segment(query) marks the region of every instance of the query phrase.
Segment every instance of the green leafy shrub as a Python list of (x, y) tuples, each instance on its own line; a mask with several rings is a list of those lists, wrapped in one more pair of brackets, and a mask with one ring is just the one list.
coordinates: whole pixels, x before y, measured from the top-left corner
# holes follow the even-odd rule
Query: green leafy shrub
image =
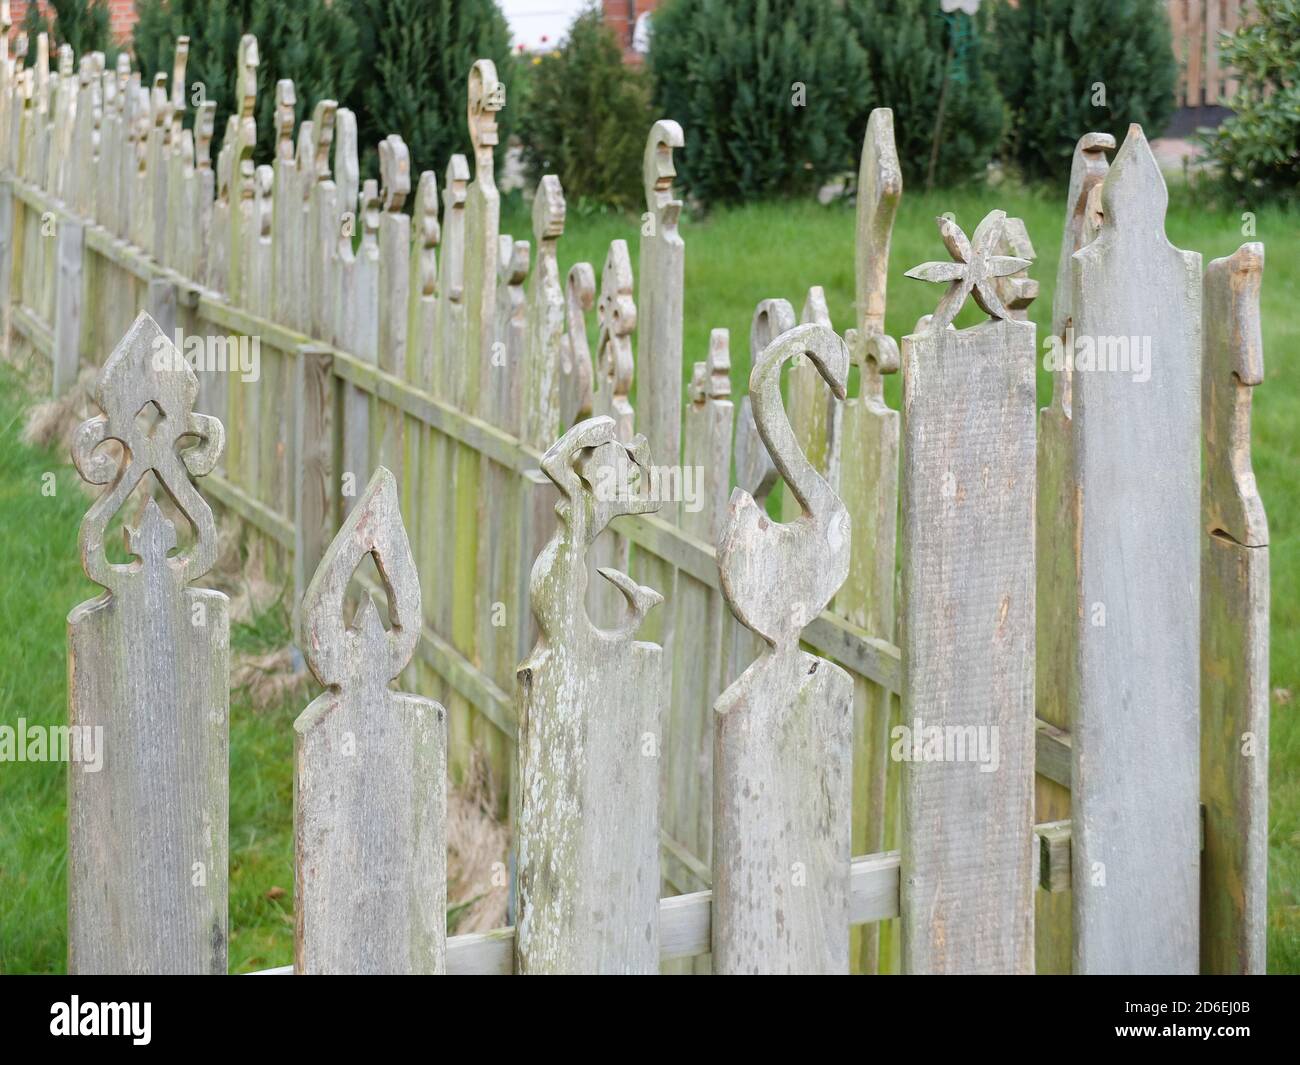
[(320, 99), (331, 98), (348, 105), (360, 67), (356, 28), (343, 6), (330, 0), (296, 0), (290, 5), (277, 0), (140, 0), (133, 45), (138, 64), (148, 81), (159, 70), (171, 76), (176, 37), (189, 35), (187, 122), (192, 120), (196, 92), (217, 103), (216, 126), (218, 144), (235, 103), (235, 72), (240, 37), (247, 32), (257, 36), (259, 53), (257, 123), (259, 161), (268, 161), (273, 155), (275, 83), (284, 77), (294, 80), (299, 121)]
[(526, 167), (533, 182), (550, 172), (558, 175), (567, 198), (576, 204), (584, 200), (625, 210), (643, 209), (642, 154), (652, 121), (645, 75), (622, 62), (622, 51), (612, 32), (603, 23), (599, 9), (590, 7), (574, 19), (563, 47), (547, 56), (535, 57), (527, 75), (528, 91), (520, 130)]
[[(998, 150), (1007, 119), (1005, 106), (996, 84), (985, 14), (944, 13), (934, 0), (849, 0), (845, 8), (851, 28), (867, 53), (872, 105), (893, 108), (896, 143), (905, 183), (926, 185), (933, 169), (934, 184), (950, 185), (982, 177)], [(855, 143), (860, 146), (868, 110), (853, 127)]]
[(95, 51), (103, 51), (110, 62), (115, 56), (117, 50), (111, 46), (108, 0), (50, 0), (50, 6), (55, 16), (53, 28), (55, 36), (59, 44), (68, 43), (77, 58)]
[(364, 169), (374, 173), (376, 144), (390, 133), (400, 133), (409, 148), (414, 176), (426, 168), (437, 171), (440, 182), (451, 154), (471, 152), (466, 120), (468, 76), (475, 59), (491, 59), (506, 90), (506, 108), (497, 115), (500, 143), (504, 145), (519, 109), (512, 93), (515, 63), (511, 56), (509, 27), (495, 0), (346, 0), (335, 0), (348, 9), (358, 29), (363, 78), (357, 98), (349, 103), (358, 114), (358, 134), (364, 150)]
[(1234, 68), (1240, 80), (1238, 91), (1229, 103), (1235, 114), (1205, 137), (1211, 157), (1218, 163), (1221, 183), (1237, 199), (1249, 203), (1262, 198), (1294, 197), (1300, 189), (1300, 0), (1256, 0), (1252, 22), (1241, 26), (1221, 47), (1220, 63)]
[(1014, 6), (1007, 0), (1001, 0), (994, 13), (997, 33), (999, 85), (1012, 110), (1012, 127), (1007, 154), (1028, 177), (1066, 180), (1077, 139), (1088, 131), (1109, 132), (1121, 142), (1130, 123), (1140, 123), (1150, 139), (1160, 135), (1173, 109), (1177, 67), (1164, 0), (1018, 0)]
[(847, 27), (841, 6), (824, 0), (672, 0), (655, 12), (649, 59), (657, 117), (675, 118), (683, 127), (686, 148), (677, 154), (681, 183), (704, 202), (722, 202), (809, 191), (832, 174), (855, 166), (857, 151), (851, 129), (863, 124), (872, 96), (864, 50)]

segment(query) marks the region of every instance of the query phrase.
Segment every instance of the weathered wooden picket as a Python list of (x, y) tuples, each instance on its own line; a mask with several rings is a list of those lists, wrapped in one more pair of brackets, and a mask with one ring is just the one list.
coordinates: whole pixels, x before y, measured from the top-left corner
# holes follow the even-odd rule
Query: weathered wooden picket
[[(380, 144), (381, 182), (359, 180), (355, 116), (325, 99), (298, 126), (294, 85), (278, 82), (274, 163), (254, 165), (257, 41), (244, 37), (237, 58), (238, 106), (213, 165), (213, 104), (200, 103), (186, 126), (185, 40), (168, 83), (62, 49), (54, 72), (41, 36), (32, 67), (0, 55), (0, 288), (8, 354), (48, 362), (55, 395), (99, 365), (98, 416), (78, 430), (74, 458), (88, 482), (110, 486), (87, 513), (81, 541), (87, 575), (106, 590), (70, 615), (71, 720), (107, 727), (105, 769), (70, 788), (71, 965), (79, 971), (225, 971), (228, 646), (225, 597), (192, 585), (211, 566), (216, 524), (191, 475), (292, 586), (300, 649), (325, 690), (296, 722), (296, 972), (605, 972), (695, 972), (1062, 971), (1262, 971), (1266, 842), (1267, 532), (1249, 463), (1249, 389), (1263, 378), (1257, 313), (1263, 248), (1252, 244), (1206, 270), (1163, 237), (1164, 185), (1136, 126), (1106, 176), (1111, 138), (1088, 133), (1075, 154), (1052, 332), (1070, 354), (1035, 425), (1032, 249), (1022, 223), (993, 211), (971, 234), (939, 220), (949, 257), (909, 273), (949, 288), (901, 347), (884, 330), (890, 232), (903, 189), (888, 109), (871, 114), (858, 184), (856, 321), (840, 337), (814, 285), (799, 322), (785, 299), (757, 303), (748, 396), (732, 408), (727, 333), (717, 330), (683, 397), (684, 245), (672, 185), (680, 127), (658, 121), (648, 137), (638, 280), (625, 241), (613, 241), (600, 276), (585, 262), (560, 275), (565, 199), (554, 176), (536, 190), (531, 244), (500, 233), (493, 158), (504, 91), (487, 60), (468, 74), (472, 155), (413, 181), (407, 148), (395, 134)], [(445, 938), (445, 785), (478, 746), (508, 789), (517, 848), (513, 928)], [(103, 533), (140, 481), (165, 489), (126, 522), (129, 562), (107, 561)], [(369, 554), (388, 598), (387, 624), (367, 595), (349, 624), (345, 589)], [(951, 322), (971, 294), (990, 319), (960, 331)], [(902, 369), (902, 412), (885, 405), (881, 375)], [(699, 477), (698, 512), (674, 494), (683, 476)], [(249, 339), (259, 344), (260, 376), (238, 373)], [(779, 522), (766, 496), (780, 478), (786, 485)], [(1148, 351), (1146, 379), (1124, 360)]]

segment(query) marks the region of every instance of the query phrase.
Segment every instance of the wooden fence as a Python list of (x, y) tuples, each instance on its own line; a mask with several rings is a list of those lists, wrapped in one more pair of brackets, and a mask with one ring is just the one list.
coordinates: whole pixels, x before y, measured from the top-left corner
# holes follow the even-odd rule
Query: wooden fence
[[(472, 155), (414, 179), (400, 137), (380, 144), (381, 182), (359, 181), (355, 117), (326, 99), (294, 131), (294, 85), (279, 81), (274, 163), (254, 165), (257, 41), (239, 43), (238, 103), (213, 163), (213, 104), (201, 103), (187, 126), (184, 39), (170, 83), (62, 50), (52, 72), (43, 36), (31, 67), (0, 56), (0, 287), (9, 354), (48, 362), (56, 395), (97, 365), (100, 415), (78, 430), (73, 454), (86, 480), (109, 486), (88, 512), (81, 537), (86, 574), (107, 591), (70, 615), (71, 721), (105, 727), (103, 773), (70, 787), (71, 966), (78, 971), (226, 971), (228, 637), (225, 597), (193, 585), (213, 563), (216, 524), (193, 476), (229, 522), (262, 539), (292, 592), (301, 649), (326, 691), (296, 722), (297, 971), (916, 971), (1261, 971), (1267, 755), (1267, 533), (1249, 465), (1249, 388), (1262, 379), (1257, 312), (1263, 248), (1252, 244), (1207, 269), (1163, 238), (1164, 185), (1141, 130), (1133, 127), (1108, 172), (1111, 137), (1088, 133), (1076, 150), (1052, 331), (1081, 361), (1057, 367), (1053, 403), (1035, 418), (1032, 246), (1021, 222), (994, 211), (968, 236), (947, 218), (937, 232), (951, 257), (908, 273), (948, 288), (902, 346), (884, 332), (890, 234), (902, 187), (889, 110), (872, 113), (858, 177), (856, 321), (840, 336), (815, 285), (800, 317), (779, 298), (756, 304), (748, 396), (733, 408), (725, 330), (682, 390), (683, 244), (672, 183), (682, 129), (661, 120), (648, 137), (639, 280), (619, 239), (602, 267), (557, 268), (565, 201), (553, 176), (537, 189), (531, 243), (501, 234), (492, 163), (504, 93), (490, 61), (469, 72)], [(461, 773), (477, 744), (510, 787), (518, 883), (512, 928), (445, 939), (444, 775)], [(141, 479), (164, 488), (126, 525), (132, 562), (109, 561), (104, 533)], [(388, 624), (368, 599), (345, 625), (346, 587), (369, 556), (388, 600)], [(685, 473), (700, 477), (702, 507), (690, 510), (671, 487)], [(949, 328), (968, 295), (990, 316), (972, 329)], [(881, 375), (903, 370), (903, 411), (885, 405)], [(260, 377), (234, 373), (250, 338), (260, 343)], [(784, 478), (783, 523), (766, 496)]]
[(1233, 32), (1249, 18), (1249, 0), (1166, 0), (1173, 38), (1174, 52), (1179, 64), (1179, 74), (1176, 92), (1177, 105), (1181, 107), (1227, 106), (1239, 86), (1232, 70), (1220, 61), (1220, 34)]

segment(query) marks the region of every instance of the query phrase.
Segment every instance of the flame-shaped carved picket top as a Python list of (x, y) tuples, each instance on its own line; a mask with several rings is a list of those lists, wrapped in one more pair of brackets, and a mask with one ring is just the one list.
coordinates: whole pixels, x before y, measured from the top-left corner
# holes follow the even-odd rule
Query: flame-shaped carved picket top
[[(737, 485), (751, 496), (762, 506), (778, 479), (777, 469), (761, 440), (754, 418), (750, 394), (746, 394), (742, 399), (738, 413), (734, 449)], [(756, 365), (764, 349), (778, 336), (795, 327), (796, 320), (792, 305), (786, 299), (765, 299), (757, 305), (751, 322), (750, 339), (751, 366)]]
[(626, 241), (619, 239), (611, 243), (602, 274), (601, 289), (597, 310), (599, 330), (596, 361), (602, 389), (609, 389), (611, 397), (626, 397), (631, 389), (634, 370), (631, 337), (636, 325), (636, 309), (633, 296), (633, 275)]
[(995, 290), (994, 281), (1025, 269), (1031, 263), (1027, 259), (996, 254), (1006, 217), (1004, 210), (995, 210), (986, 215), (977, 227), (972, 239), (968, 240), (960, 226), (950, 218), (941, 215), (936, 219), (944, 244), (952, 258), (951, 262), (932, 261), (917, 266), (904, 275), (910, 278), (935, 283), (948, 283), (949, 287), (929, 321), (928, 331), (937, 332), (947, 328), (953, 321), (970, 295), (991, 318), (1006, 319), (1011, 317)]
[(561, 493), (555, 508), (561, 522), (551, 546), (540, 556), (532, 578), (532, 605), (543, 632), (555, 636), (579, 613), (586, 621), (588, 632), (614, 641), (632, 638), (649, 610), (663, 599), (657, 591), (637, 584), (626, 575), (607, 566), (597, 571), (621, 592), (629, 609), (622, 623), (613, 630), (602, 630), (590, 622), (585, 611), (588, 548), (615, 517), (655, 512), (661, 505), (638, 490), (651, 461), (644, 437), (638, 436), (626, 444), (617, 439), (617, 423), (608, 416), (597, 416), (574, 425), (545, 452), (540, 467)]
[[(338, 191), (338, 209), (342, 212), (357, 212), (360, 220), (359, 198), (361, 190), (361, 180), (359, 164), (359, 144), (356, 117), (354, 112), (347, 108), (338, 108), (335, 116), (334, 145), (334, 178)], [(343, 233), (344, 227), (340, 227), (339, 245), (345, 258), (351, 254), (351, 238)]]
[[(143, 563), (113, 564), (106, 559), (104, 531), (146, 473), (152, 472), (195, 530), (194, 542), (186, 552), (165, 561), (185, 584), (208, 572), (217, 554), (216, 526), (211, 509), (188, 479), (211, 473), (224, 446), (224, 428), (218, 419), (192, 410), (199, 386), (193, 371), (148, 313), (142, 312), (106, 361), (97, 381), (96, 400), (103, 413), (82, 423), (74, 433), (71, 458), (87, 483), (110, 486), (89, 509), (81, 525), (80, 540), (84, 571), (91, 580), (110, 590), (156, 559), (143, 558)], [(139, 423), (136, 418), (152, 404), (161, 416), (149, 429)], [(118, 441), (125, 449), (120, 462), (100, 447), (108, 440)], [(178, 445), (187, 438), (197, 438), (197, 444), (178, 451)], [(143, 529), (127, 533), (129, 547)]]
[[(421, 597), (418, 576), (401, 515), (395, 478), (387, 468), (380, 466), (327, 550), (305, 594), (302, 607), (302, 644), (306, 661), (321, 684), (334, 689), (349, 689), (366, 682), (384, 685), (399, 675), (409, 662), (420, 639)], [(388, 595), (391, 631), (386, 631), (373, 599), (367, 593), (350, 627), (345, 624), (345, 600), (350, 580), (367, 554), (373, 556)]]
[(196, 168), (200, 170), (208, 170), (212, 169), (211, 156), (211, 145), (214, 135), (216, 106), (215, 101), (206, 100), (197, 108), (194, 125), (194, 147)]
[(190, 37), (182, 35), (177, 38), (175, 47), (171, 85), (173, 122), (179, 123), (186, 108), (186, 75), (190, 42)]
[(402, 211), (411, 189), (409, 149), (399, 134), (393, 133), (388, 135), (379, 145), (382, 199), (382, 210), (390, 213)]
[(470, 177), (468, 162), (464, 155), (456, 153), (449, 161), (444, 182), (443, 197), (443, 215), (448, 245), (443, 261), (444, 277), (449, 301), (460, 304), (464, 297), (464, 237), (465, 215)]
[[(779, 650), (795, 647), (806, 624), (821, 613), (847, 577), (851, 542), (847, 508), (801, 451), (783, 405), (780, 383), (782, 365), (803, 354), (808, 357), (839, 400), (845, 399), (850, 356), (843, 340), (825, 325), (805, 324), (783, 332), (766, 347), (751, 372), (749, 389), (758, 433), (803, 513), (793, 523), (774, 523), (745, 489), (735, 489), (718, 551), (718, 562), (724, 594), (737, 618)], [(773, 596), (770, 578), (773, 572), (782, 574), (784, 595)], [(793, 599), (799, 609), (791, 611), (789, 600)]]

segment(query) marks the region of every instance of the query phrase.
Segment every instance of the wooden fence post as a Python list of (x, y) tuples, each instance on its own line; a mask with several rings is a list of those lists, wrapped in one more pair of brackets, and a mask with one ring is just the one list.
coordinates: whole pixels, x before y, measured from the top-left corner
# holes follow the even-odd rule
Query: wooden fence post
[(611, 567), (599, 570), (627, 602), (624, 616), (609, 630), (594, 625), (585, 608), (589, 548), (614, 516), (655, 511), (659, 503), (634, 496), (635, 474), (645, 475), (650, 457), (642, 437), (624, 444), (611, 417), (596, 417), (571, 428), (544, 455), (541, 468), (560, 490), (560, 527), (533, 567), (530, 591), (541, 635), (530, 656), (518, 667), (519, 785), (516, 811), (518, 890), (515, 970), (520, 973), (653, 973), (659, 970), (659, 778), (662, 706), (662, 647), (634, 638), (645, 616), (663, 597)]
[[(326, 689), (295, 721), (295, 972), (301, 974), (376, 973), (437, 974), (445, 971), (446, 907), (446, 711), (436, 702), (387, 688), (408, 664), (421, 636), (421, 591), (391, 472), (381, 465), (328, 549), (302, 604), (301, 642), (309, 667)], [(372, 555), (386, 587), (391, 630), (386, 632), (373, 598), (366, 593), (351, 627), (343, 621), (348, 581), (365, 556)]]
[(53, 396), (63, 396), (75, 384), (80, 368), (80, 350), (84, 288), (83, 270), (85, 241), (85, 228), (82, 222), (70, 215), (60, 213), (57, 224), (56, 272), (53, 329)]
[(333, 470), (335, 433), (335, 390), (332, 355), (328, 348), (307, 344), (297, 351), (293, 392), (295, 401), (294, 448), (297, 464), (294, 476), (294, 633), (301, 632), (301, 605), (309, 583), (321, 562), (337, 518), (336, 510), (338, 486)]
[[(894, 140), (892, 110), (881, 108), (872, 111), (863, 142), (858, 183), (855, 250), (856, 328), (845, 333), (845, 340), (860, 376), (859, 394), (848, 398), (839, 413), (839, 437), (829, 455), (829, 479), (848, 508), (853, 531), (849, 575), (831, 609), (874, 636), (894, 641), (900, 417), (884, 400), (884, 375), (899, 371), (898, 344), (884, 332), (889, 253), (894, 219), (902, 194), (902, 177)], [(901, 815), (900, 766), (889, 758), (890, 729), (900, 723), (899, 702), (888, 690), (855, 675), (853, 854), (872, 854), (896, 847)], [(898, 971), (898, 922), (857, 925), (852, 933), (857, 972)]]
[[(1079, 520), (1077, 505), (1079, 483), (1074, 464), (1074, 428), (1071, 391), (1072, 366), (1062, 355), (1067, 340), (1073, 337), (1070, 276), (1072, 255), (1095, 234), (1095, 219), (1090, 217), (1089, 199), (1105, 177), (1115, 142), (1109, 134), (1087, 133), (1077, 143), (1073, 157), (1054, 297), (1051, 335), (1059, 353), (1052, 368), (1051, 403), (1040, 410), (1038, 426), (1036, 544), (1036, 702), (1038, 719), (1068, 733), (1077, 699), (1077, 555)], [(1041, 892), (1035, 894), (1036, 973), (1069, 974), (1072, 964), (1072, 901), (1069, 891)], [(1057, 822), (1070, 817), (1070, 789), (1038, 773), (1035, 780), (1037, 823)]]
[(1072, 735), (1072, 849), (1075, 971), (1086, 973), (1195, 973), (1199, 963), (1199, 576), (1202, 550), (1200, 485), (1201, 259), (1170, 244), (1163, 231), (1168, 192), (1141, 127), (1133, 125), (1101, 186), (1102, 222), (1095, 238), (1073, 257), (1072, 296), (1075, 335), (1073, 394), (1075, 455), (1080, 511), (1078, 702)]
[(1205, 271), (1203, 413), (1205, 456), (1202, 481), (1204, 526), (1201, 579), (1201, 800), (1205, 809), (1205, 848), (1201, 858), (1201, 973), (1263, 974), (1266, 960), (1268, 755), (1269, 561), (1267, 521), (1250, 464), (1250, 391), (1264, 381), (1259, 299), (1264, 259), (1263, 244), (1247, 243), (1231, 256), (1212, 261)]
[(12, 176), (4, 172), (0, 177), (0, 355), (8, 358), (12, 345), (13, 269), (13, 259), (15, 248), (15, 213)]
[[(80, 541), (85, 574), (108, 591), (76, 607), (69, 615), (69, 721), (84, 738), (90, 729), (104, 758), (100, 772), (74, 763), (69, 766), (69, 970), (75, 973), (225, 973), (227, 968), (227, 860), (229, 653), (228, 599), (221, 593), (191, 586), (216, 560), (217, 534), (212, 512), (188, 479), (212, 471), (225, 439), (220, 421), (191, 410), (199, 386), (192, 370), (148, 315), (142, 313), (108, 359), (100, 375), (96, 398), (104, 413), (81, 424), (74, 437), (73, 460), (86, 482), (109, 485), (83, 519)], [(196, 532), (192, 546), (170, 558), (178, 532), (152, 499), (145, 502), (138, 525), (125, 531), (132, 564), (110, 563), (102, 543), (106, 527), (146, 474), (152, 472)], [(136, 420), (150, 403), (162, 414), (150, 432)], [(107, 440), (120, 441), (126, 452), (117, 460), (98, 448)], [(177, 452), (180, 437), (198, 437), (198, 444)]]
[(849, 358), (844, 341), (823, 325), (801, 325), (774, 338), (752, 368), (749, 388), (756, 426), (778, 470), (803, 509), (800, 517), (790, 524), (773, 523), (744, 489), (734, 491), (717, 552), (722, 591), (735, 616), (767, 643), (758, 659), (719, 698), (715, 706), (712, 947), (715, 973), (847, 973), (849, 966), (849, 900), (853, 695), (852, 679), (839, 666), (801, 651), (798, 640), (805, 625), (822, 613), (848, 573), (851, 529), (846, 508), (799, 449), (780, 397), (782, 364), (801, 355), (809, 357), (840, 400), (845, 397)]
[[(1033, 967), (1034, 559), (1035, 352), (1033, 323), (1010, 320), (992, 283), (1029, 265), (1024, 259), (995, 255), (1005, 215), (998, 210), (985, 217), (969, 242), (955, 222), (939, 218), (941, 237), (955, 262), (926, 263), (906, 276), (950, 285), (925, 331), (903, 338), (902, 621), (903, 727), (895, 733), (892, 756), (903, 761), (904, 819), (901, 915), (904, 972), (1032, 972)], [(948, 327), (971, 293), (991, 320), (961, 332)]]

